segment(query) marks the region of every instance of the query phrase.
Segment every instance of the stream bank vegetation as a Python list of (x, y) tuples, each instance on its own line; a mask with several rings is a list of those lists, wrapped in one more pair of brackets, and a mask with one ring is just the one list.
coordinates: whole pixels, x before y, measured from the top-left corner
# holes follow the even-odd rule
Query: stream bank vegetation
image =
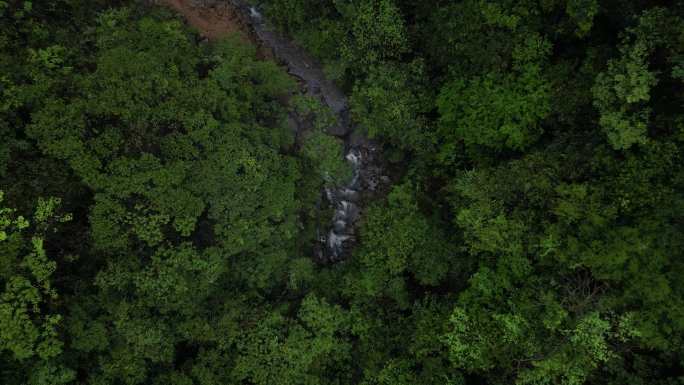
[(292, 108), (319, 108), (305, 100), (291, 101), (297, 83), (272, 61), (259, 59), (255, 47), (238, 38), (206, 43), (170, 10), (123, 0), (0, 0), (0, 270), (0, 381), (4, 384), (46, 384), (465, 385), (473, 384), (562, 385), (682, 384), (684, 380), (684, 114), (684, 5), (680, 2), (617, 0), (475, 0), (447, 1), (363, 0), (263, 0), (263, 16), (314, 54), (349, 95), (351, 118), (383, 146), (383, 153), (402, 176), (387, 195), (366, 208), (352, 257), (340, 263), (320, 265), (312, 257), (315, 227), (309, 222), (327, 174), (345, 175), (339, 143), (315, 130), (300, 149), (287, 120)]

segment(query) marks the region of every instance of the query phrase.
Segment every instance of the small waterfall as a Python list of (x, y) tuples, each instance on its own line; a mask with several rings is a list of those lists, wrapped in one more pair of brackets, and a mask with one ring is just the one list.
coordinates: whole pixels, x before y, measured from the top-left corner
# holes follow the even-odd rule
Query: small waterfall
[(360, 153), (357, 149), (352, 149), (345, 155), (345, 159), (349, 162), (352, 167), (353, 175), (350, 181), (343, 185), (325, 189), (326, 197), (330, 203), (335, 209), (332, 219), (332, 226), (328, 232), (328, 235), (321, 240), (326, 243), (327, 257), (332, 261), (338, 260), (342, 257), (345, 247), (345, 242), (353, 240), (354, 224), (359, 216), (359, 211), (358, 204), (362, 163)]
[[(360, 215), (360, 197), (364, 191), (373, 192), (377, 189), (382, 170), (378, 165), (378, 159), (371, 141), (363, 135), (355, 132), (355, 128), (351, 123), (349, 117), (349, 105), (346, 95), (326, 75), (321, 64), (288, 37), (281, 34), (268, 25), (267, 20), (256, 7), (249, 4), (244, 0), (228, 0), (243, 16), (260, 45), (270, 50), (276, 59), (287, 66), (288, 73), (304, 84), (304, 93), (318, 99), (331, 110), (338, 119), (338, 123), (326, 129), (328, 134), (344, 139), (348, 150), (345, 154), (345, 159), (352, 167), (353, 173), (351, 179), (342, 185), (324, 188), (325, 198), (335, 210), (330, 222), (325, 226), (316, 228), (320, 243), (316, 249), (317, 256), (324, 262), (333, 262), (341, 260), (346, 257), (349, 247), (354, 240), (355, 223)], [(335, 178), (326, 175), (326, 182), (331, 183)]]

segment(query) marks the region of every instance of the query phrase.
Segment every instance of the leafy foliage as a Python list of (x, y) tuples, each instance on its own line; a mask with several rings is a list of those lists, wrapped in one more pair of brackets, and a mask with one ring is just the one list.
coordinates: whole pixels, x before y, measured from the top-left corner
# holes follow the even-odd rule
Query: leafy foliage
[[(62, 353), (64, 344), (59, 335), (63, 315), (50, 310), (58, 299), (58, 294), (53, 284), (56, 262), (48, 257), (44, 245), (45, 233), (51, 230), (55, 223), (69, 221), (71, 216), (55, 213), (59, 204), (59, 199), (51, 198), (46, 200), (39, 200), (33, 218), (33, 224), (21, 216), (15, 216), (15, 210), (4, 207), (0, 208), (0, 252), (2, 258), (0, 262), (0, 283), (3, 287), (0, 297), (0, 352), (10, 351), (10, 358), (23, 364), (32, 361), (32, 370), (44, 371), (49, 370), (56, 372), (51, 375), (53, 383), (66, 383), (74, 379), (74, 372), (55, 363)], [(0, 204), (4, 194), (0, 191)]]
[[(310, 250), (324, 226), (318, 204), (322, 187), (343, 182), (350, 175), (342, 141), (324, 133), (336, 120), (324, 105), (297, 92), (296, 81), (276, 64), (261, 57), (250, 43), (232, 38), (205, 43), (168, 10), (126, 1), (16, 1), (0, 1), (0, 187), (0, 310), (0, 379), (10, 384), (304, 384), (308, 385), (629, 384), (675, 385), (684, 374), (684, 263), (681, 259), (684, 206), (683, 136), (684, 18), (681, 5), (647, 1), (527, 0), (412, 2), (401, 0), (271, 0), (260, 2), (267, 19), (319, 58), (327, 74), (349, 94), (351, 123), (378, 142), (388, 161), (382, 168), (396, 182), (386, 196), (362, 194), (353, 255), (339, 264), (317, 264)], [(294, 111), (310, 129), (295, 138), (287, 120)]]

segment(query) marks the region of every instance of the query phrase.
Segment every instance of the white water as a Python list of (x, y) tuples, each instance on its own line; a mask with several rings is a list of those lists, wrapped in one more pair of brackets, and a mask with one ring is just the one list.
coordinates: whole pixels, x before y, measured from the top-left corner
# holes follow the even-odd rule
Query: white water
[(260, 20), (262, 17), (261, 13), (253, 6), (249, 8), (250, 14), (251, 17), (257, 20)]
[[(267, 22), (257, 8), (246, 4), (244, 0), (229, 0), (232, 4), (250, 19), (250, 24), (255, 35), (259, 40), (261, 45), (270, 49), (276, 58), (287, 65), (288, 73), (305, 83), (306, 94), (319, 99), (328, 106), (338, 119), (339, 123), (325, 130), (330, 134), (345, 139), (349, 150), (344, 156), (352, 167), (353, 173), (352, 179), (342, 185), (325, 188), (325, 197), (335, 211), (327, 227), (319, 229), (322, 252), (321, 259), (330, 262), (338, 261), (344, 258), (349, 245), (354, 239), (354, 227), (360, 213), (358, 205), (361, 193), (365, 189), (373, 191), (378, 183), (371, 180), (373, 173), (380, 172), (375, 164), (372, 145), (367, 138), (357, 135), (355, 140), (350, 139), (354, 136), (354, 129), (349, 120), (347, 97), (337, 86), (327, 78), (320, 64), (300, 47), (285, 36), (281, 35), (268, 26)], [(328, 175), (325, 181), (329, 183), (337, 178)], [(362, 154), (369, 154), (369, 159), (362, 159)], [(369, 171), (374, 166), (376, 171)]]
[(356, 203), (359, 195), (359, 182), (362, 163), (360, 154), (357, 150), (353, 149), (346, 154), (345, 159), (352, 165), (353, 176), (351, 180), (345, 184), (337, 186), (333, 189), (329, 188), (325, 190), (327, 199), (335, 208), (332, 220), (332, 227), (329, 231), (326, 241), (328, 256), (333, 261), (341, 258), (344, 251), (345, 242), (353, 240), (353, 226), (359, 215), (359, 209)]

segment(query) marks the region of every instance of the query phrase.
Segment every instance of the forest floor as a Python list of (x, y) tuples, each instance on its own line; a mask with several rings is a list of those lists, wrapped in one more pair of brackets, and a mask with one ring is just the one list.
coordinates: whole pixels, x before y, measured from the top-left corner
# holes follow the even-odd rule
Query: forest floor
[(236, 11), (227, 3), (218, 3), (211, 7), (200, 6), (196, 6), (192, 0), (159, 0), (157, 3), (171, 8), (183, 16), (188, 24), (193, 27), (203, 36), (211, 40), (215, 40), (232, 35), (237, 35), (246, 41), (250, 40), (249, 36), (245, 31), (245, 27)]

